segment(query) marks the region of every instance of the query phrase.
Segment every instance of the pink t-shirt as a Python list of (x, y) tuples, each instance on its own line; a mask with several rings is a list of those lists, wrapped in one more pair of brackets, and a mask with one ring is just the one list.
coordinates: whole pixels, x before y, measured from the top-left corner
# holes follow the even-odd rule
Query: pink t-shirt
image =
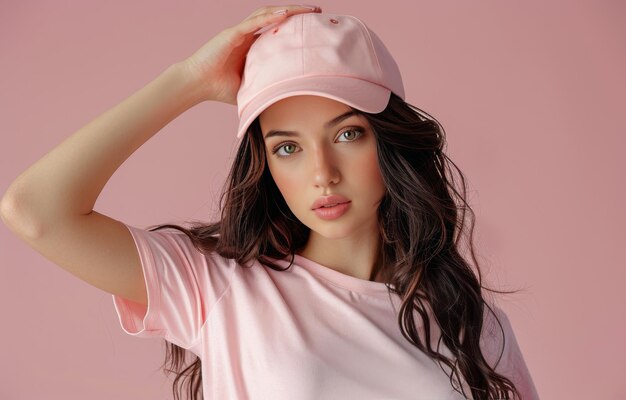
[[(147, 284), (148, 307), (113, 294), (113, 302), (123, 330), (128, 334), (143, 338), (162, 338), (192, 352), (201, 358), (204, 399), (271, 399), (275, 400), (338, 399), (464, 399), (451, 386), (448, 369), (444, 370), (402, 336), (397, 320), (400, 298), (389, 294), (385, 284), (361, 279), (344, 274), (297, 255), (291, 268), (282, 272), (270, 269), (255, 261), (250, 269), (240, 267), (232, 260), (223, 258), (216, 253), (206, 256), (194, 248), (190, 239), (183, 233), (172, 228), (150, 231), (127, 225), (136, 243)], [(503, 355), (496, 369), (514, 382), (525, 400), (539, 399), (507, 316), (496, 307), (507, 339)], [(481, 340), (487, 361), (493, 366), (501, 352), (502, 340), (500, 329), (495, 329)], [(441, 341), (441, 350), (448, 358), (451, 354)], [(282, 266), (288, 266), (286, 259), (275, 262)], [(436, 349), (438, 336), (430, 342)]]

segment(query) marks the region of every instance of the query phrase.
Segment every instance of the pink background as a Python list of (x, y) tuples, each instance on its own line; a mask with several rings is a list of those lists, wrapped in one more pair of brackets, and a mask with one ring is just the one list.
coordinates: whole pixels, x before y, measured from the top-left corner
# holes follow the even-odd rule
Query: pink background
[[(626, 265), (624, 251), (626, 218), (624, 137), (626, 93), (626, 8), (622, 1), (483, 2), (383, 2), (319, 1), (325, 12), (357, 15), (379, 34), (398, 62), (404, 78), (407, 100), (435, 116), (445, 126), (449, 155), (468, 178), (470, 202), (477, 214), (476, 242), (488, 282), (502, 289), (524, 289), (516, 295), (500, 297), (503, 309), (508, 313), (539, 393), (544, 399), (626, 399), (626, 321), (624, 285)], [(108, 2), (75, 0), (62, 2), (30, 1), (0, 2), (0, 107), (3, 145), (0, 150), (0, 190), (3, 194), (12, 180), (66, 137), (155, 78), (167, 66), (186, 57), (227, 26), (236, 24), (264, 3), (217, 1), (146, 1)], [(0, 389), (1, 399), (170, 399), (171, 381), (158, 369), (164, 358), (163, 341), (136, 339), (122, 332), (109, 294), (84, 283), (42, 257), (0, 224), (0, 312), (4, 319), (1, 332)], [(109, 182), (96, 203), (96, 210), (135, 226), (213, 218), (218, 193), (234, 153), (237, 118), (235, 106), (213, 102), (198, 105), (173, 121), (122, 165)]]

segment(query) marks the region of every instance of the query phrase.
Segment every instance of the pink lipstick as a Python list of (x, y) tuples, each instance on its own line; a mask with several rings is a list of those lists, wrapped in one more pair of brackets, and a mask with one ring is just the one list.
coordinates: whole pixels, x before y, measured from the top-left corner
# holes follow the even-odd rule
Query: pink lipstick
[(345, 203), (340, 203), (333, 206), (324, 206), (317, 208), (313, 210), (317, 216), (325, 220), (330, 220), (338, 218), (348, 211), (348, 210), (352, 202), (347, 202)]

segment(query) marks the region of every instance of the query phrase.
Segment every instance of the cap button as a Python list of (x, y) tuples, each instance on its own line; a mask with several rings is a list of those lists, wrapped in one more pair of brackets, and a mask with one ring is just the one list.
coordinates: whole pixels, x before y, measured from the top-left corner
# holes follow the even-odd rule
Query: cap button
[(339, 22), (339, 21), (333, 18), (331, 18), (330, 21), (331, 22), (334, 24), (338, 24)]

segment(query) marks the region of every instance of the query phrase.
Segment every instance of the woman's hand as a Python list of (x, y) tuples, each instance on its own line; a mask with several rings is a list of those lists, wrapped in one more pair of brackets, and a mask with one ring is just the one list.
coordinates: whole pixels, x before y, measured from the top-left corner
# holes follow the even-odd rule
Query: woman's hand
[[(185, 71), (189, 74), (192, 81), (197, 82), (203, 100), (212, 100), (237, 105), (236, 98), (240, 85), (247, 52), (258, 36), (254, 34), (259, 29), (275, 23), (279, 23), (291, 15), (309, 12), (321, 12), (320, 8), (313, 9), (302, 5), (290, 5), (286, 6), (268, 6), (259, 8), (238, 24), (227, 28), (215, 36), (192, 55), (182, 62)], [(285, 15), (273, 13), (280, 10), (288, 10)]]

